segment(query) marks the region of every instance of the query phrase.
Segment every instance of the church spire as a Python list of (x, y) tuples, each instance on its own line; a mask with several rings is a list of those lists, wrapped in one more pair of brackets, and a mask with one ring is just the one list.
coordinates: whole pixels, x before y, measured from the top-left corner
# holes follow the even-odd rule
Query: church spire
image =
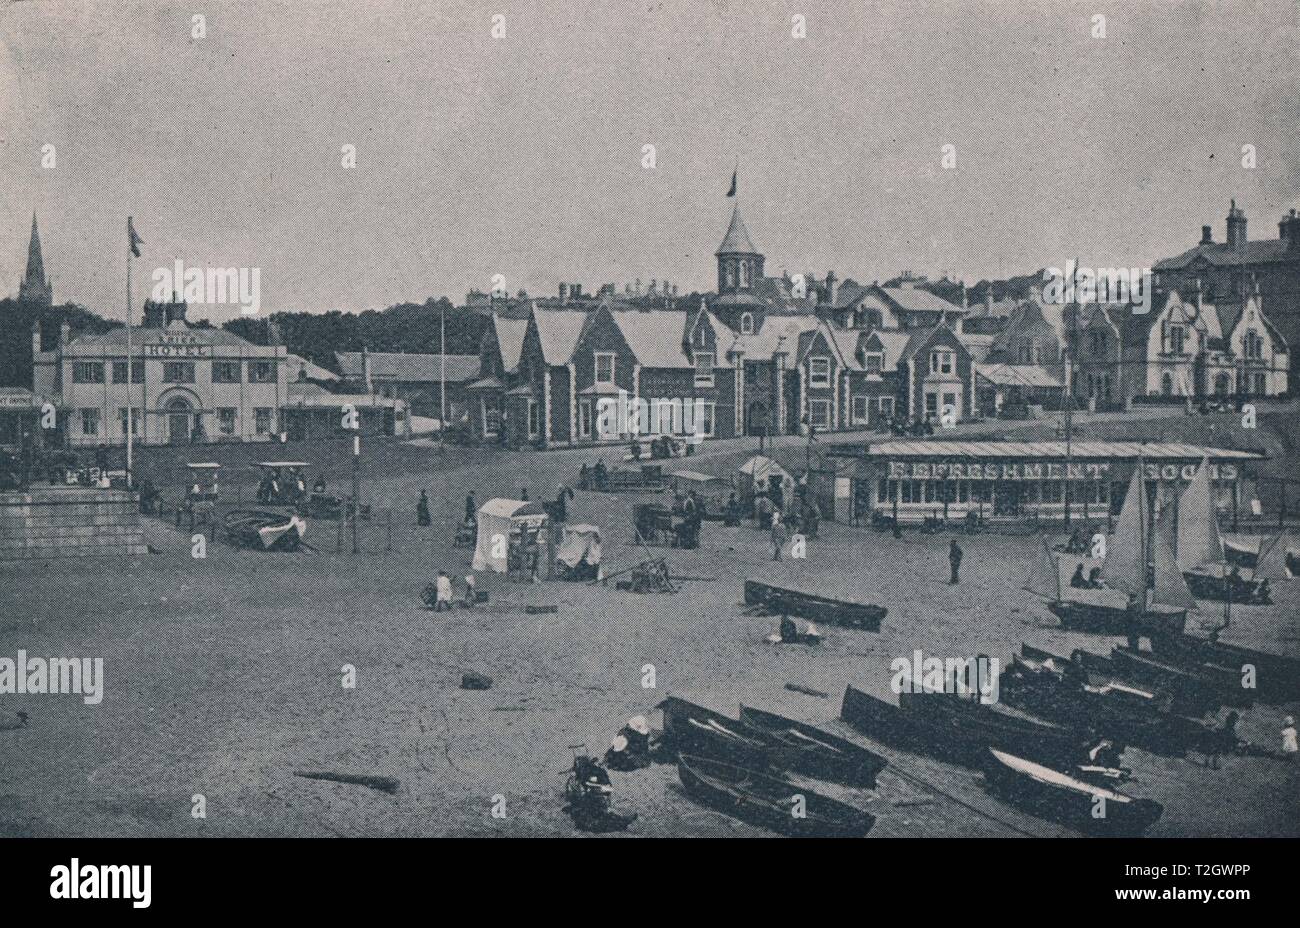
[(45, 274), (36, 215), (33, 213), (25, 278), (20, 284), (19, 293), (19, 301), (39, 303), (48, 306), (52, 305), (52, 287)]

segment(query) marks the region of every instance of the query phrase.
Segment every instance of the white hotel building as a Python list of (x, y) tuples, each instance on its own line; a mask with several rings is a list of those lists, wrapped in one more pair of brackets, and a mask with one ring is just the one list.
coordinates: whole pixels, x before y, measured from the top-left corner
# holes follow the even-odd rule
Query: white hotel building
[(127, 433), (127, 408), (131, 407), (136, 442), (147, 444), (181, 444), (216, 441), (269, 441), (277, 438), (281, 430), (280, 411), (286, 405), (288, 389), (287, 348), (256, 345), (224, 329), (192, 326), (185, 321), (185, 303), (160, 305), (147, 303), (145, 325), (132, 330), (131, 385), (127, 384), (128, 357), (124, 327), (71, 339), (65, 325), (55, 350), (35, 353), (34, 384), (36, 394), (54, 403), (58, 410), (58, 424), (69, 447), (125, 444)]

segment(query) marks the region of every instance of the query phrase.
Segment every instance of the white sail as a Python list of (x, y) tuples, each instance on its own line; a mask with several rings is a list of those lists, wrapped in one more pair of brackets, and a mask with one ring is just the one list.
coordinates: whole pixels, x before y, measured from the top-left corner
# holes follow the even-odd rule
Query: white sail
[(1224, 560), (1224, 549), (1218, 526), (1214, 500), (1214, 491), (1209, 479), (1209, 463), (1205, 458), (1179, 500), (1177, 512), (1177, 527), (1174, 549), (1180, 570), (1191, 571), (1209, 565), (1221, 565)]
[[(1184, 609), (1197, 609), (1197, 601), (1188, 588), (1187, 584), (1171, 549), (1170, 542), (1172, 532), (1167, 529), (1162, 530), (1158, 522), (1152, 540), (1153, 582), (1152, 601), (1159, 604)], [(1171, 503), (1166, 514), (1172, 517), (1175, 508)]]
[(1108, 587), (1143, 598), (1146, 585), (1146, 546), (1147, 498), (1144, 479), (1142, 479), (1143, 465), (1139, 459), (1127, 490), (1122, 508), (1107, 546), (1106, 558), (1102, 568), (1102, 577)]
[(1294, 558), (1295, 549), (1290, 547), (1291, 537), (1285, 533), (1281, 533), (1274, 538), (1270, 544), (1266, 544), (1252, 576), (1256, 579), (1267, 579), (1271, 581), (1294, 579), (1287, 566), (1287, 555), (1289, 550)]

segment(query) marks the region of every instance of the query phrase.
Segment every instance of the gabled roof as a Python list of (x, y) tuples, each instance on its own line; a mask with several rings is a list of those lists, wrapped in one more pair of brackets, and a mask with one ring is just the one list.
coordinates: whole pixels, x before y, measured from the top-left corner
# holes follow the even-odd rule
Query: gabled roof
[(823, 322), (819, 317), (809, 314), (796, 315), (767, 315), (758, 330), (754, 334), (737, 336), (733, 346), (733, 350), (742, 351), (747, 360), (771, 359), (777, 351), (784, 351), (794, 358), (799, 348), (799, 338), (802, 333), (816, 329)]
[(694, 366), (682, 349), (688, 314), (683, 310), (650, 310), (629, 309), (610, 312), (629, 347), (642, 367), (663, 368), (689, 368)]
[(491, 317), (504, 369), (508, 373), (514, 372), (518, 367), (528, 323), (528, 319), (509, 318), (497, 315)]
[[(372, 379), (412, 382), (437, 382), (442, 378), (442, 356), (435, 354), (368, 352)], [(446, 379), (451, 382), (467, 382), (479, 377), (480, 361), (477, 355), (447, 355), (446, 360)], [(351, 379), (362, 379), (364, 375), (363, 352), (335, 352), (343, 377)]]
[[(132, 332), (133, 353), (140, 352), (141, 346), (157, 339), (161, 335), (183, 335), (192, 337), (196, 343), (215, 346), (246, 349), (249, 353), (275, 354), (274, 346), (257, 345), (223, 328), (204, 326), (191, 326), (182, 320), (176, 320), (165, 327), (133, 327)], [(76, 336), (64, 347), (64, 354), (79, 354), (91, 349), (126, 349), (126, 327), (119, 326), (101, 333), (87, 333)]]
[(1210, 243), (1200, 244), (1177, 256), (1160, 260), (1152, 267), (1155, 272), (1183, 270), (1202, 259), (1212, 267), (1228, 267), (1290, 260), (1300, 262), (1300, 252), (1288, 249), (1288, 244), (1284, 239), (1246, 241), (1238, 248), (1234, 248), (1225, 243)]
[(992, 334), (963, 332), (958, 334), (958, 338), (966, 348), (976, 363), (981, 362), (988, 356), (997, 337)]
[(911, 338), (912, 333), (892, 330), (873, 330), (861, 341), (864, 348), (871, 344), (873, 340), (878, 343), (883, 353), (882, 366), (886, 368), (894, 368), (903, 357)]
[(565, 310), (544, 309), (534, 305), (531, 315), (536, 325), (545, 363), (550, 366), (566, 366), (572, 358), (576, 345), (588, 319), (588, 313)]
[(939, 322), (935, 326), (914, 331), (910, 336), (901, 356), (901, 360), (909, 360), (918, 352), (931, 343), (936, 336), (945, 331), (953, 336), (954, 342), (963, 350), (967, 350), (950, 327), (943, 322)]
[(722, 242), (714, 255), (739, 254), (759, 254), (758, 249), (753, 245), (739, 212), (739, 204), (737, 203), (734, 208), (728, 229)]
[(884, 295), (899, 308), (913, 312), (935, 312), (955, 314), (965, 314), (968, 310), (947, 301), (926, 290), (919, 288), (897, 288), (875, 287), (873, 289)]
[(296, 354), (289, 353), (286, 357), (286, 363), (287, 375), (290, 382), (296, 381), (299, 371), (305, 371), (306, 377), (311, 380), (337, 381), (340, 376)]

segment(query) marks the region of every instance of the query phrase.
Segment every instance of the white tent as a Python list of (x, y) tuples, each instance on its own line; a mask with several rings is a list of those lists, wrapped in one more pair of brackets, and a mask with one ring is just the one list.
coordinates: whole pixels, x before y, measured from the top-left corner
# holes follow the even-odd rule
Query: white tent
[(793, 480), (790, 474), (775, 461), (762, 455), (756, 455), (740, 466), (739, 473), (751, 479), (756, 487), (765, 488), (769, 485), (769, 478), (774, 476), (779, 478), (783, 486), (792, 486)]
[(512, 532), (521, 532), (525, 529), (539, 528), (545, 524), (546, 517), (539, 503), (498, 498), (486, 502), (477, 512), (477, 542), (471, 568), (476, 571), (488, 570), (505, 573), (508, 569), (508, 551)]

